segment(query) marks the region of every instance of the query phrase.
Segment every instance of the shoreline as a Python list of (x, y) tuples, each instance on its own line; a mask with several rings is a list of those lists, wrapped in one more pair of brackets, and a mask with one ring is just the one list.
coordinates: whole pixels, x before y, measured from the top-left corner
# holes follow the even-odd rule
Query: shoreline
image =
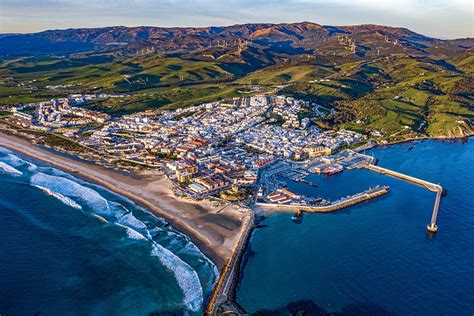
[(189, 201), (177, 198), (171, 190), (171, 182), (163, 175), (158, 176), (146, 174), (139, 175), (135, 174), (127, 176), (122, 173), (79, 159), (72, 159), (50, 150), (46, 150), (38, 147), (26, 140), (18, 137), (5, 134), (0, 132), (0, 146), (26, 156), (49, 164), (83, 180), (97, 184), (115, 193), (125, 197), (145, 208), (153, 214), (168, 221), (173, 228), (189, 237), (194, 244), (221, 270), (225, 263), (232, 255), (232, 251), (242, 232), (242, 226), (245, 213), (240, 212), (237, 206), (227, 207), (225, 212), (221, 212), (209, 201)]
[(377, 143), (375, 147), (379, 147), (388, 146), (392, 145), (399, 144), (421, 140), (428, 140), (447, 141), (466, 140), (472, 137), (474, 137), (474, 133), (463, 136), (454, 137), (442, 136), (426, 136), (413, 138), (409, 138), (401, 140), (389, 142), (385, 144), (379, 144)]

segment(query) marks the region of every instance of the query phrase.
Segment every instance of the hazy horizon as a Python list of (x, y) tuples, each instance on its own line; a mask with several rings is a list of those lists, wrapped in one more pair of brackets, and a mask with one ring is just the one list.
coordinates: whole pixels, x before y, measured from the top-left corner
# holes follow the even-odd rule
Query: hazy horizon
[(321, 0), (288, 0), (282, 1), (270, 0), (244, 1), (232, 0), (224, 3), (211, 0), (199, 0), (188, 3), (172, 0), (123, 0), (113, 1), (109, 0), (95, 1), (53, 0), (34, 1), (30, 0), (3, 0), (0, 4), (0, 33), (31, 33), (54, 29), (107, 27), (115, 26), (197, 27), (220, 26), (253, 23), (295, 23), (305, 21), (326, 25), (340, 26), (345, 25), (372, 24), (407, 28), (421, 34), (438, 38), (455, 38), (474, 37), (473, 4), (465, 0), (444, 1), (436, 0), (431, 1), (415, 0), (386, 1), (376, 0), (338, 0), (329, 2)]

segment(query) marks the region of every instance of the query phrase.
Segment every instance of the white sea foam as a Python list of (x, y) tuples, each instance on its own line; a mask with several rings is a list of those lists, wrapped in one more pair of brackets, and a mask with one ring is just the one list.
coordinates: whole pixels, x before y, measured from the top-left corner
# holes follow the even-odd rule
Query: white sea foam
[(149, 229), (149, 233), (153, 236), (154, 236), (163, 231), (162, 229), (155, 226), (154, 227)]
[(11, 165), (15, 167), (23, 165), (25, 162), (24, 160), (12, 154), (8, 154), (8, 155), (2, 158), (2, 160), (9, 162)]
[(64, 203), (64, 204), (77, 209), (82, 209), (81, 205), (80, 205), (70, 198), (62, 195), (62, 194), (55, 192), (51, 191), (51, 190), (41, 186), (37, 185), (34, 186), (42, 190), (47, 193), (47, 194), (56, 198), (62, 202)]
[[(105, 221), (113, 221), (115, 225), (120, 226), (124, 228), (129, 238), (138, 239), (149, 240), (153, 247), (151, 254), (159, 259), (162, 264), (173, 273), (177, 283), (183, 292), (183, 303), (189, 311), (194, 312), (198, 311), (202, 308), (203, 300), (203, 289), (197, 273), (192, 267), (182, 260), (170, 250), (165, 248), (154, 241), (150, 233), (150, 229), (155, 232), (158, 228), (154, 225), (149, 229), (145, 223), (134, 216), (124, 205), (108, 200), (95, 190), (85, 185), (71, 177), (52, 175), (39, 172), (33, 175), (30, 180), (32, 184), (43, 188), (49, 192), (56, 194), (56, 197), (62, 197), (64, 201), (73, 202), (77, 204), (74, 200), (80, 202), (83, 206), (86, 204), (90, 206), (94, 216)], [(184, 247), (183, 252), (203, 258), (210, 262), (189, 239), (185, 239), (186, 243)], [(186, 236), (170, 231), (169, 233), (171, 241)], [(154, 216), (155, 218), (164, 224), (168, 222)], [(216, 267), (211, 263), (214, 270), (215, 276), (218, 273)], [(107, 220), (99, 215), (107, 215)]]
[(122, 217), (131, 212), (123, 205), (114, 201), (109, 200), (109, 204), (112, 210), (113, 210), (113, 214), (117, 221)]
[(196, 256), (201, 256), (202, 254), (200, 250), (198, 249), (196, 245), (189, 241), (184, 245), (184, 246), (179, 249), (179, 252), (185, 254)]
[(124, 228), (127, 233), (128, 237), (132, 239), (148, 240), (144, 235), (137, 231), (127, 226), (120, 223), (115, 223), (116, 226)]
[(182, 242), (175, 237), (177, 236), (174, 236), (168, 240), (169, 244), (168, 245), (169, 248), (175, 248), (173, 249), (181, 248), (181, 246)]
[[(219, 273), (217, 268), (213, 262), (206, 256), (202, 253), (200, 249), (193, 243), (189, 237), (179, 232), (172, 231), (168, 231), (167, 234), (168, 237), (172, 237), (170, 244), (170, 246), (174, 246), (178, 244), (180, 247), (174, 251), (178, 254), (188, 255), (199, 258), (206, 262), (208, 266), (212, 268), (214, 274), (216, 277)], [(178, 241), (179, 237), (183, 240)], [(181, 245), (184, 243), (184, 246)]]
[[(206, 289), (212, 290), (214, 283), (219, 275), (219, 271), (216, 266), (208, 257), (204, 255), (201, 251), (190, 239), (190, 238), (180, 233), (175, 233), (181, 235), (183, 239), (179, 248), (175, 246), (176, 250), (174, 252), (181, 257), (182, 256), (191, 256), (200, 262), (207, 269), (211, 269), (212, 271), (210, 275), (202, 279), (204, 283), (200, 284)], [(176, 240), (178, 236), (174, 236), (176, 237), (172, 240)], [(193, 261), (196, 267), (197, 262)], [(215, 278), (208, 277), (211, 275)], [(174, 247), (174, 242), (172, 244)], [(184, 242), (184, 246), (182, 245)]]
[(44, 174), (45, 173), (36, 173), (31, 178), (31, 183), (46, 188), (51, 191), (67, 197), (76, 199), (90, 206), (95, 213), (110, 215), (110, 209), (107, 200), (96, 191), (66, 178)]
[[(118, 219), (117, 226), (122, 227), (126, 230), (128, 237), (133, 239), (148, 240), (152, 243), (153, 248), (151, 254), (157, 257), (163, 265), (171, 271), (172, 271), (178, 284), (183, 292), (183, 304), (192, 312), (198, 311), (202, 307), (203, 301), (203, 291), (197, 272), (190, 266), (176, 255), (170, 250), (162, 246), (153, 240), (150, 231), (144, 222), (138, 219), (130, 212)], [(167, 234), (180, 238), (179, 234), (171, 232), (167, 232)], [(171, 242), (179, 243), (179, 240), (172, 238)], [(156, 231), (157, 227), (150, 229)], [(113, 202), (114, 205), (118, 206), (116, 202)], [(201, 255), (200, 257), (205, 257), (198, 251)], [(190, 248), (195, 244), (191, 244)], [(126, 209), (122, 204), (121, 206)]]
[(203, 303), (203, 292), (199, 278), (196, 271), (169, 250), (163, 247), (157, 243), (153, 241), (153, 248), (151, 254), (159, 258), (160, 262), (171, 271), (172, 271), (178, 284), (183, 292), (184, 297), (183, 299), (183, 303), (190, 311), (194, 312), (199, 311)]
[(150, 240), (154, 236), (162, 240), (163, 235), (156, 236), (164, 232), (166, 235), (167, 249), (177, 256), (185, 255), (190, 256), (198, 260), (209, 269), (211, 269), (211, 273), (202, 279), (206, 284), (201, 284), (201, 294), (203, 290), (202, 286), (204, 285), (206, 289), (212, 290), (214, 284), (219, 274), (219, 271), (216, 265), (206, 256), (202, 252), (191, 240), (189, 237), (173, 229), (165, 219), (158, 217), (148, 210), (138, 207), (142, 211), (152, 216), (153, 220), (153, 226), (148, 228), (148, 231), (151, 237)]
[(101, 216), (96, 214), (92, 214), (92, 216), (96, 218), (100, 221), (104, 223), (108, 223), (108, 221), (104, 218)]
[(119, 223), (138, 232), (143, 235), (147, 237), (145, 238), (151, 239), (151, 236), (148, 230), (146, 225), (141, 221), (136, 218), (131, 212), (129, 212), (118, 219), (118, 223)]
[(147, 239), (144, 235), (133, 229), (127, 227), (126, 230), (127, 234), (129, 237), (130, 238), (140, 240), (147, 240)]
[[(145, 224), (134, 216), (131, 212), (129, 212), (118, 219), (116, 225), (125, 229), (129, 238), (133, 239), (150, 241), (153, 247), (151, 255), (157, 257), (166, 268), (173, 272), (175, 278), (184, 295), (183, 303), (189, 310), (194, 312), (199, 310), (202, 306), (203, 302), (203, 291), (197, 272), (190, 266), (171, 251), (165, 248), (153, 240), (149, 230)], [(114, 205), (118, 203), (113, 202)]]
[(25, 165), (29, 166), (28, 167), (28, 170), (32, 171), (36, 170), (36, 168), (37, 166), (30, 162), (22, 159), (17, 156), (13, 154), (10, 153), (5, 157), (2, 159), (10, 164), (15, 167), (19, 167)]
[(24, 174), (22, 172), (18, 170), (6, 163), (2, 161), (0, 161), (0, 172), (9, 173), (7, 174), (16, 175), (20, 175)]

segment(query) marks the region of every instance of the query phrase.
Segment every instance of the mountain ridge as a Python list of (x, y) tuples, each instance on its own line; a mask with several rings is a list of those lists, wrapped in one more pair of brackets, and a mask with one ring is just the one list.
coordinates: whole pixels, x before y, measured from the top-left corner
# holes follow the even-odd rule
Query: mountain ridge
[(434, 136), (465, 136), (474, 132), (474, 38), (447, 40), (438, 39), (419, 34), (406, 28), (367, 24), (352, 26), (330, 26), (307, 22), (295, 23), (281, 23), (239, 24), (223, 27), (177, 28), (141, 27), (116, 27), (81, 29), (51, 30), (35, 34), (0, 36), (0, 106), (43, 100), (59, 94), (82, 92), (131, 93), (125, 100), (104, 100), (88, 105), (93, 109), (115, 114), (122, 114), (161, 108), (184, 107), (249, 93), (255, 89), (266, 92), (277, 90), (286, 95), (304, 99), (335, 110), (334, 115), (313, 122), (324, 128), (347, 128), (368, 134), (375, 130), (389, 139), (410, 138), (419, 134)]
[(383, 36), (405, 42), (409, 42), (412, 47), (423, 43), (456, 45), (459, 41), (470, 48), (474, 47), (474, 39), (469, 38), (465, 39), (442, 40), (426, 36), (412, 31), (406, 28), (371, 24), (340, 26), (321, 25), (313, 22), (304, 21), (295, 23), (252, 23), (223, 26), (197, 27), (166, 27), (144, 26), (129, 27), (123, 26), (112, 26), (96, 28), (74, 28), (51, 30), (33, 33), (0, 35), (0, 55), (27, 55), (73, 53), (91, 51), (120, 50), (128, 46), (134, 46), (138, 49), (151, 49), (162, 52), (167, 52), (179, 50), (189, 52), (194, 50), (218, 46), (237, 46), (246, 41), (282, 42), (289, 41), (292, 46), (314, 49), (326, 42), (339, 37), (348, 37), (352, 42), (356, 42), (363, 36), (379, 34)]

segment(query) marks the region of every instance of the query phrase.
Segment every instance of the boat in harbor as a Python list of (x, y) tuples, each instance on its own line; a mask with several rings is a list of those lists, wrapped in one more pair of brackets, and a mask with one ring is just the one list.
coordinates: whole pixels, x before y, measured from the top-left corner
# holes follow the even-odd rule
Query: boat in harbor
[(328, 176), (336, 174), (342, 172), (344, 169), (344, 167), (339, 165), (337, 166), (333, 166), (327, 167), (327, 168), (323, 170), (323, 173)]
[(302, 210), (298, 210), (292, 217), (293, 218), (291, 218), (293, 222), (298, 223), (298, 224), (302, 222), (303, 216), (303, 212)]
[(319, 186), (316, 183), (305, 179), (298, 179), (296, 182), (304, 183), (311, 186), (315, 187)]

